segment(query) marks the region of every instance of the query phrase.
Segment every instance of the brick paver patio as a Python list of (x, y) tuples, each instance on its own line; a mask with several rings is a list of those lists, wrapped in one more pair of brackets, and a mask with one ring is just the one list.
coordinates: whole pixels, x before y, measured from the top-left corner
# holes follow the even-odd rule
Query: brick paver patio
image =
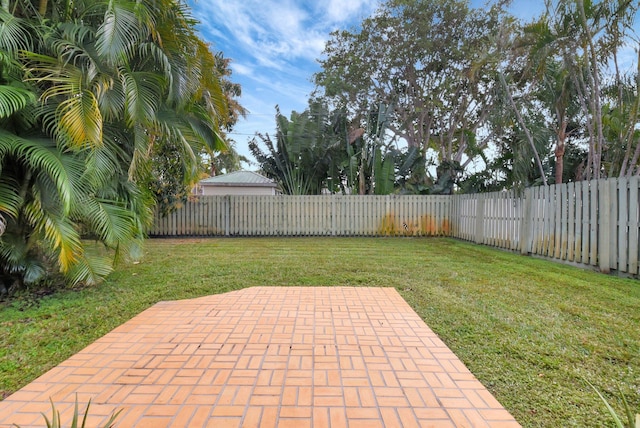
[(158, 303), (108, 334), (0, 403), (0, 426), (44, 426), (41, 411), (51, 417), (49, 398), (54, 401), (66, 426), (70, 424), (76, 393), (82, 412), (88, 400), (92, 400), (88, 427), (105, 421), (114, 410), (123, 409), (116, 422), (118, 427), (306, 427), (407, 427), (420, 426), (515, 427), (520, 426), (418, 316), (393, 288), (309, 287), (257, 287), (197, 299)]

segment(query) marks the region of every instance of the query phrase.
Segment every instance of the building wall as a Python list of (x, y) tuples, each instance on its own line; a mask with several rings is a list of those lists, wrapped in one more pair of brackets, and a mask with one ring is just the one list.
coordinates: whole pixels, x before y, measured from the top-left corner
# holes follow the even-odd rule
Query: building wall
[(200, 194), (204, 196), (234, 195), (275, 195), (276, 193), (275, 188), (271, 187), (258, 187), (236, 186), (211, 186), (201, 185), (202, 190)]

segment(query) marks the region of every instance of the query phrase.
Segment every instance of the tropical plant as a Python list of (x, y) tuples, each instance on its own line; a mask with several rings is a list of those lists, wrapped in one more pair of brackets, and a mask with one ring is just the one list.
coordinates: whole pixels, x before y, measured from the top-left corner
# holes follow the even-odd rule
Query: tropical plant
[(206, 176), (214, 176), (220, 174), (224, 174), (240, 170), (243, 168), (243, 164), (249, 165), (252, 163), (250, 159), (238, 152), (236, 148), (236, 142), (233, 140), (227, 140), (227, 147), (223, 150), (212, 157), (204, 158), (204, 161), (208, 161), (208, 169), (210, 173)]
[[(212, 57), (210, 53), (198, 53), (209, 58), (203, 63), (197, 74), (212, 73), (219, 77), (219, 89), (217, 81), (213, 81), (214, 85), (210, 92), (217, 94), (220, 90), (225, 102), (219, 109), (217, 139), (212, 141), (202, 141), (197, 138), (188, 138), (190, 147), (185, 147), (181, 141), (168, 139), (157, 141), (153, 147), (149, 185), (160, 212), (167, 214), (174, 210), (187, 200), (195, 183), (209, 172), (214, 175), (223, 169), (228, 172), (240, 169), (241, 162), (250, 162), (247, 158), (238, 154), (226, 133), (231, 130), (239, 118), (245, 115), (246, 111), (236, 99), (242, 94), (240, 85), (231, 81), (232, 72), (229, 61), (220, 51)], [(186, 117), (190, 124), (207, 118), (206, 112), (198, 117)], [(207, 89), (202, 85), (198, 85), (193, 88)], [(183, 120), (185, 114), (181, 113), (178, 117)], [(215, 110), (208, 113), (214, 114)]]
[(623, 75), (617, 72), (615, 82), (605, 87), (604, 92), (606, 102), (603, 106), (603, 127), (604, 137), (608, 144), (608, 148), (604, 162), (608, 176), (629, 177), (640, 173), (640, 132), (639, 128), (640, 122), (640, 95), (638, 91), (640, 87), (640, 68), (633, 73)]
[[(78, 398), (76, 393), (73, 417), (71, 423), (70, 428), (87, 428), (87, 420), (91, 403), (90, 398), (87, 404), (82, 420), (80, 420), (80, 414), (78, 404)], [(51, 420), (43, 412), (42, 414), (47, 428), (62, 428), (63, 424), (59, 413), (52, 399), (50, 399), (52, 412)], [(108, 420), (100, 428), (111, 428), (115, 426), (115, 421), (123, 409), (121, 409), (116, 412), (113, 412)], [(13, 424), (17, 427), (20, 428), (19, 425)]]
[[(597, 179), (608, 174), (605, 167), (607, 154), (612, 142), (606, 140), (604, 100), (605, 75), (610, 61), (615, 65), (616, 81), (620, 82), (618, 70), (618, 58), (620, 49), (630, 40), (639, 3), (627, 0), (576, 1), (572, 0), (546, 0), (547, 11), (545, 18), (548, 26), (544, 31), (544, 37), (562, 61), (562, 67), (567, 70), (565, 79), (569, 82), (579, 104), (583, 118), (588, 142), (588, 156), (585, 174), (585, 179)], [(628, 144), (623, 138), (612, 144)]]
[(0, 238), (0, 274), (5, 289), (36, 282), (50, 273), (60, 271), (69, 283), (96, 283), (112, 270), (112, 259), (87, 255), (80, 240), (83, 235), (92, 235), (114, 251), (115, 259), (135, 256), (152, 217), (153, 195), (147, 188), (154, 154), (170, 149), (177, 153), (183, 181), (187, 181), (197, 175), (197, 152), (202, 146), (212, 151), (225, 147), (218, 131), (227, 106), (216, 70), (216, 60), (206, 44), (198, 38), (187, 6), (179, 0), (147, 1), (120, 0), (108, 1), (40, 1), (38, 9), (30, 0), (3, 1), (0, 11), (0, 175), (0, 216), (4, 231)]
[(327, 185), (327, 178), (330, 170), (335, 167), (335, 159), (332, 155), (346, 143), (346, 129), (340, 119), (339, 114), (330, 115), (324, 104), (311, 102), (309, 108), (302, 113), (292, 112), (289, 120), (284, 116), (276, 105), (276, 136), (274, 142), (269, 135), (258, 134), (258, 137), (267, 149), (266, 153), (255, 138), (249, 143), (249, 147), (264, 174), (278, 182), (284, 194), (297, 195), (320, 194)]

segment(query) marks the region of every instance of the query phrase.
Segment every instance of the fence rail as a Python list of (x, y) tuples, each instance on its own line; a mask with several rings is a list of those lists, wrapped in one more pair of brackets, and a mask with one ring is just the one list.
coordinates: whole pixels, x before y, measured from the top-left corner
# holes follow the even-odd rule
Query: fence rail
[(640, 179), (635, 177), (628, 179), (613, 179), (530, 188), (519, 195), (512, 191), (481, 194), (445, 196), (345, 196), (333, 195), (309, 196), (203, 196), (192, 199), (181, 208), (166, 217), (157, 215), (150, 236), (448, 236), (523, 253), (548, 257), (561, 261), (597, 267), (604, 272), (614, 270), (635, 275), (639, 274), (640, 197)]

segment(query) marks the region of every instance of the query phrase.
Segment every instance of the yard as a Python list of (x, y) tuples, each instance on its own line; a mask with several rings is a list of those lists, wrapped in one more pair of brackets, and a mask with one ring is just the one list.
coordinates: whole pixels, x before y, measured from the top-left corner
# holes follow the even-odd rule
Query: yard
[(448, 239), (422, 238), (250, 238), (232, 239), (148, 240), (142, 263), (122, 266), (102, 286), (35, 297), (26, 294), (0, 307), (0, 395), (6, 396), (157, 301), (189, 298), (254, 286), (393, 286), (523, 426), (604, 426), (612, 422), (604, 406), (585, 381), (593, 383), (622, 414), (618, 385), (635, 410), (640, 412), (640, 284), (637, 280), (622, 279)]

